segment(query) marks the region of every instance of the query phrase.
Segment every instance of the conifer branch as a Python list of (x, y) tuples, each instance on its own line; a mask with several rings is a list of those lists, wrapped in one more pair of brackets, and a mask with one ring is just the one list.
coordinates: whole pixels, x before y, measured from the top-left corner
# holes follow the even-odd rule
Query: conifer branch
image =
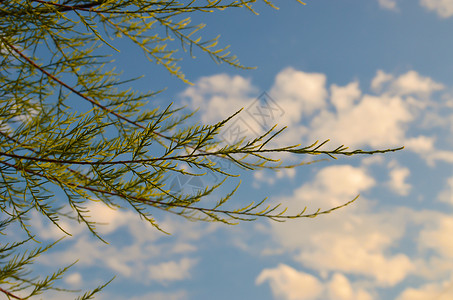
[[(214, 192), (230, 178), (240, 176), (214, 159), (224, 159), (233, 165), (248, 170), (290, 168), (313, 162), (285, 165), (272, 154), (317, 155), (335, 159), (340, 156), (365, 155), (398, 151), (403, 147), (378, 150), (350, 150), (343, 145), (332, 149), (326, 148), (327, 141), (303, 147), (299, 145), (272, 146), (272, 141), (285, 130), (274, 127), (258, 137), (223, 146), (219, 133), (239, 112), (213, 125), (187, 124), (193, 113), (181, 114), (181, 109), (171, 107), (149, 109), (143, 105), (156, 93), (141, 93), (123, 87), (132, 80), (119, 80), (120, 75), (112, 69), (105, 70), (112, 61), (96, 52), (107, 45), (111, 49), (122, 50), (107, 39), (124, 37), (143, 50), (149, 60), (162, 65), (168, 72), (188, 83), (179, 66), (178, 50), (183, 50), (193, 57), (193, 48), (209, 56), (216, 62), (223, 62), (238, 68), (245, 68), (226, 47), (218, 47), (218, 37), (203, 40), (199, 34), (205, 25), (192, 25), (189, 15), (195, 12), (203, 13), (232, 8), (244, 8), (256, 13), (253, 6), (259, 0), (159, 1), (102, 0), (96, 1), (56, 0), (0, 1), (0, 213), (7, 218), (0, 221), (0, 234), (10, 237), (4, 229), (14, 223), (19, 226), (26, 239), (0, 245), (0, 294), (12, 299), (27, 299), (48, 290), (69, 291), (53, 286), (70, 266), (48, 275), (29, 279), (29, 269), (37, 257), (55, 244), (34, 248), (29, 245), (40, 239), (32, 233), (30, 221), (33, 211), (46, 218), (54, 226), (69, 235), (59, 224), (64, 217), (83, 223), (92, 234), (102, 240), (88, 207), (92, 201), (100, 201), (109, 207), (131, 210), (157, 229), (165, 232), (153, 217), (156, 208), (192, 220), (231, 224), (263, 218), (281, 222), (289, 219), (314, 217), (332, 212), (353, 203), (357, 197), (336, 207), (307, 212), (306, 207), (295, 213), (289, 211), (281, 204), (270, 204), (267, 198), (242, 204), (230, 210), (227, 204), (236, 194), (240, 183), (211, 203), (202, 200), (214, 197)], [(197, 176), (203, 178), (210, 172), (223, 178), (192, 193), (172, 190), (168, 183), (170, 175)], [(90, 299), (106, 285), (102, 285), (81, 295), (78, 300)], [(89, 103), (87, 111), (82, 110), (78, 103)], [(270, 0), (261, 0), (264, 4), (276, 8)], [(79, 100), (75, 106), (70, 102), (74, 99)]]
[(1, 292), (7, 296), (8, 297), (10, 297), (14, 299), (22, 300), (25, 298), (22, 298), (18, 296), (17, 296), (10, 292), (0, 287), (0, 292)]
[[(400, 147), (381, 150), (376, 150), (366, 151), (359, 149), (350, 151), (346, 151), (348, 148), (342, 145), (334, 150), (312, 150), (308, 148), (292, 149), (282, 148), (250, 150), (246, 149), (234, 149), (222, 150), (211, 152), (190, 153), (186, 155), (180, 155), (139, 159), (108, 161), (94, 161), (72, 160), (64, 160), (48, 158), (44, 158), (20, 155), (12, 153), (0, 152), (0, 155), (13, 158), (41, 162), (45, 162), (62, 164), (81, 165), (93, 165), (97, 166), (104, 165), (108, 165), (147, 164), (152, 162), (165, 161), (184, 161), (191, 158), (196, 158), (200, 157), (225, 155), (233, 161), (239, 163), (239, 161), (230, 156), (234, 154), (253, 155), (276, 152), (279, 153), (291, 153), (300, 154), (319, 155), (324, 154), (336, 160), (338, 155), (350, 156), (360, 154), (366, 154), (370, 155), (380, 153), (394, 152), (404, 149), (404, 146)], [(260, 158), (264, 158), (262, 155)]]

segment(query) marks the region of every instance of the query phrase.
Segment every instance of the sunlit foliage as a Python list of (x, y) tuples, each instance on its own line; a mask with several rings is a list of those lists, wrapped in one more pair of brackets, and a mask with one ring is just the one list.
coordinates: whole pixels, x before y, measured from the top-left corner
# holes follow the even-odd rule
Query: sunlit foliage
[[(312, 217), (330, 212), (350, 203), (324, 211), (306, 213), (304, 207), (297, 214), (287, 214), (284, 207), (267, 205), (266, 199), (256, 199), (234, 209), (225, 208), (225, 204), (235, 193), (237, 186), (210, 206), (201, 201), (222, 185), (225, 181), (209, 186), (193, 194), (171, 192), (167, 179), (174, 174), (203, 176), (208, 170), (222, 175), (226, 179), (235, 175), (217, 164), (218, 158), (229, 160), (238, 167), (251, 170), (263, 168), (292, 168), (298, 165), (284, 165), (270, 157), (275, 153), (286, 153), (331, 156), (382, 153), (399, 149), (367, 151), (358, 150), (350, 151), (343, 146), (327, 151), (325, 143), (271, 148), (268, 143), (283, 130), (275, 127), (258, 137), (228, 145), (221, 144), (218, 134), (232, 117), (212, 125), (187, 125), (191, 115), (171, 106), (150, 108), (148, 102), (155, 94), (126, 88), (130, 80), (121, 81), (110, 55), (119, 51), (112, 41), (127, 39), (140, 48), (148, 59), (184, 82), (189, 83), (177, 63), (187, 52), (190, 56), (196, 47), (218, 63), (225, 63), (237, 68), (247, 68), (224, 46), (220, 46), (219, 38), (205, 39), (199, 35), (204, 24), (192, 24), (190, 14), (196, 12), (205, 13), (234, 8), (253, 9), (254, 0), (227, 1), (200, 0), (186, 1), (156, 0), (116, 1), (43, 0), (0, 1), (0, 199), (1, 219), (0, 230), (6, 238), (6, 227), (18, 225), (29, 236), (27, 240), (0, 244), (0, 292), (11, 299), (25, 299), (53, 288), (53, 283), (62, 276), (67, 267), (47, 277), (29, 278), (29, 268), (36, 257), (53, 245), (27, 250), (27, 245), (39, 239), (30, 229), (31, 212), (39, 212), (63, 231), (59, 224), (63, 218), (73, 218), (86, 225), (91, 232), (102, 240), (86, 206), (91, 201), (101, 201), (112, 208), (132, 210), (161, 231), (152, 214), (158, 209), (191, 219), (232, 224), (264, 217), (279, 221), (295, 218)], [(80, 297), (89, 300), (102, 286)], [(65, 195), (67, 201), (56, 200), (55, 193)], [(85, 102), (87, 109), (79, 109), (79, 102)], [(262, 0), (268, 5), (274, 7), (270, 1)]]

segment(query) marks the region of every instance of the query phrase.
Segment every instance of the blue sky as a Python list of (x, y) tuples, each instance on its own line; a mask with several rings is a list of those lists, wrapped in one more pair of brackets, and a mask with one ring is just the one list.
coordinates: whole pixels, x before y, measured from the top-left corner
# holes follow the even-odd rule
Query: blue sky
[[(354, 149), (383, 149), (405, 145), (404, 151), (382, 155), (339, 158), (280, 172), (263, 171), (247, 172), (230, 169), (241, 174), (242, 184), (232, 205), (268, 196), (271, 203), (282, 203), (292, 212), (307, 206), (309, 211), (329, 208), (347, 202), (360, 193), (360, 198), (352, 205), (328, 215), (279, 223), (264, 220), (232, 226), (192, 222), (160, 213), (156, 216), (170, 236), (155, 231), (130, 212), (113, 211), (95, 202), (90, 208), (97, 221), (108, 224), (100, 227), (110, 245), (105, 245), (95, 239), (82, 227), (66, 224), (72, 235), (39, 261), (44, 268), (67, 264), (79, 259), (63, 281), (70, 288), (88, 288), (117, 276), (97, 299), (202, 299), (271, 299), (294, 300), (323, 299), (358, 300), (381, 299), (453, 299), (453, 58), (453, 0), (428, 0), (310, 1), (304, 6), (294, 1), (274, 1), (281, 10), (275, 10), (263, 4), (256, 5), (257, 17), (245, 9), (193, 15), (193, 23), (207, 23), (202, 35), (207, 38), (221, 34), (221, 39), (246, 66), (257, 66), (255, 70), (240, 70), (224, 65), (217, 65), (200, 52), (195, 60), (183, 54), (182, 69), (194, 84), (190, 86), (167, 74), (163, 68), (145, 61), (140, 51), (115, 40), (122, 53), (115, 57), (118, 69), (124, 70), (124, 77), (146, 75), (132, 87), (145, 90), (158, 90), (167, 87), (149, 106), (169, 104), (186, 105), (188, 109), (200, 109), (195, 119), (210, 123), (221, 120), (243, 107), (248, 108), (234, 120), (251, 138), (269, 125), (251, 113), (264, 100), (259, 96), (266, 92), (265, 101), (273, 107), (275, 114), (266, 120), (289, 128), (274, 142), (274, 146), (298, 144), (308, 145), (317, 140), (331, 139), (326, 148), (334, 148), (343, 144)], [(54, 240), (62, 233), (36, 218), (35, 227), (44, 240)], [(309, 161), (312, 157), (279, 156), (287, 162)], [(216, 183), (216, 178), (206, 177), (201, 184)], [(224, 191), (237, 181), (231, 180)]]

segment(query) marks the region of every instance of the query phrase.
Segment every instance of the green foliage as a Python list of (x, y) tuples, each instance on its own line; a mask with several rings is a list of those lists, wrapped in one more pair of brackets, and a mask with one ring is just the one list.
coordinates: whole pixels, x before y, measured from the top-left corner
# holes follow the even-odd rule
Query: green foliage
[[(218, 38), (203, 40), (199, 34), (204, 25), (192, 25), (188, 14), (195, 12), (209, 12), (233, 8), (245, 8), (253, 11), (252, 5), (256, 0), (225, 1), (219, 0), (173, 1), (138, 0), (132, 1), (112, 0), (84, 1), (75, 0), (45, 1), (41, 0), (15, 1), (0, 1), (0, 208), (4, 220), (0, 225), (0, 230), (4, 235), (6, 226), (16, 223), (30, 236), (24, 241), (0, 244), (0, 292), (12, 299), (24, 299), (53, 288), (53, 282), (61, 277), (66, 267), (43, 279), (29, 277), (28, 267), (36, 257), (54, 244), (18, 253), (35, 238), (30, 228), (30, 212), (37, 211), (63, 231), (59, 224), (62, 218), (73, 218), (86, 225), (91, 232), (101, 239), (87, 209), (89, 201), (101, 201), (110, 207), (131, 209), (159, 230), (159, 225), (152, 216), (156, 209), (180, 215), (189, 219), (232, 224), (264, 217), (279, 221), (295, 218), (312, 217), (330, 212), (351, 203), (354, 199), (341, 206), (309, 214), (303, 208), (299, 214), (288, 215), (283, 207), (266, 205), (266, 199), (246, 204), (235, 209), (226, 209), (224, 205), (233, 195), (237, 187), (209, 207), (200, 201), (222, 185), (224, 181), (193, 194), (171, 192), (167, 183), (170, 176), (176, 174), (203, 176), (198, 170), (214, 172), (226, 177), (236, 176), (221, 167), (214, 158), (227, 159), (239, 167), (252, 170), (262, 168), (291, 168), (297, 165), (283, 165), (270, 157), (271, 153), (286, 153), (317, 155), (324, 154), (334, 158), (339, 155), (371, 154), (399, 150), (351, 151), (342, 146), (332, 150), (324, 150), (325, 142), (304, 147), (294, 145), (278, 148), (267, 147), (270, 141), (283, 131), (274, 128), (253, 140), (244, 140), (223, 147), (217, 134), (233, 116), (213, 125), (186, 125), (192, 114), (182, 114), (179, 108), (166, 107), (150, 109), (145, 105), (156, 93), (143, 93), (123, 87), (130, 81), (120, 81), (118, 73), (111, 67), (111, 58), (102, 53), (119, 51), (114, 46), (115, 39), (127, 39), (143, 50), (146, 57), (183, 81), (188, 82), (178, 65), (177, 49), (181, 49), (191, 55), (193, 48), (198, 48), (219, 63), (226, 63), (238, 68), (245, 68), (226, 47), (218, 47)], [(74, 106), (74, 101), (84, 101), (89, 107), (79, 112)], [(101, 287), (86, 293), (79, 299), (90, 299)], [(56, 200), (56, 192), (65, 194), (67, 203)], [(271, 1), (262, 1), (271, 6)], [(190, 166), (189, 170), (181, 167)]]

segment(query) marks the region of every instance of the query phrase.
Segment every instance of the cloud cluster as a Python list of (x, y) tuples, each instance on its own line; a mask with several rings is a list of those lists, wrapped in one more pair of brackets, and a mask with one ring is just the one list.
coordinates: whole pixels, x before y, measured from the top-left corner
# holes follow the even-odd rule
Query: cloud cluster
[[(406, 279), (416, 277), (424, 279), (424, 285), (404, 288), (398, 299), (429, 299), (440, 294), (451, 295), (448, 287), (452, 285), (453, 245), (450, 237), (453, 232), (453, 218), (446, 213), (425, 210), (419, 211), (414, 209), (395, 206), (390, 209), (377, 208), (371, 199), (362, 196), (354, 206), (338, 211), (331, 215), (318, 217), (309, 221), (303, 220), (286, 223), (269, 223), (268, 231), (273, 236), (275, 243), (272, 247), (275, 253), (290, 255), (294, 261), (293, 265), (281, 264), (273, 268), (266, 268), (256, 277), (256, 284), (262, 284), (268, 282), (276, 299), (378, 299), (376, 289), (390, 288), (403, 284)], [(340, 166), (332, 166), (321, 169), (313, 180), (304, 184), (289, 197), (279, 197), (276, 202), (281, 202), (293, 209), (306, 205), (310, 207), (324, 207), (338, 204), (338, 199), (346, 199), (354, 194), (365, 194), (375, 186), (376, 182), (362, 167)], [(407, 244), (415, 244), (414, 251), (407, 252)], [(314, 288), (306, 289), (302, 281), (309, 283)], [(263, 250), (263, 254), (270, 255), (271, 251)], [(417, 234), (407, 234), (416, 230)], [(302, 271), (295, 270), (302, 267)]]
[(420, 4), (427, 9), (436, 12), (439, 16), (443, 18), (447, 18), (453, 16), (453, 1), (449, 0), (420, 0)]
[[(287, 264), (281, 264), (274, 268), (266, 268), (255, 278), (258, 285), (269, 283), (275, 299), (375, 299), (378, 288), (390, 288), (403, 284), (407, 278), (416, 277), (423, 278), (427, 284), (417, 287), (408, 287), (401, 292), (399, 299), (416, 299), (436, 295), (450, 282), (453, 247), (448, 236), (453, 233), (452, 218), (443, 213), (393, 206), (389, 209), (377, 208), (375, 201), (362, 196), (357, 204), (328, 216), (322, 216), (308, 222), (303, 220), (284, 223), (271, 223), (267, 231), (272, 234), (276, 244), (271, 248), (262, 250), (263, 255), (290, 254), (295, 265), (304, 269), (299, 270)], [(428, 132), (430, 127), (445, 127), (445, 121), (453, 115), (451, 97), (436, 95), (446, 90), (445, 86), (412, 70), (398, 76), (378, 70), (370, 85), (370, 92), (364, 92), (357, 80), (343, 86), (333, 84), (328, 87), (325, 75), (287, 68), (278, 73), (268, 93), (285, 112), (276, 121), (289, 127), (285, 137), (277, 141), (282, 144), (295, 140), (308, 142), (318, 139), (335, 138), (333, 143), (356, 147), (369, 147), (376, 148), (406, 146), (406, 151), (418, 155), (430, 168), (440, 161), (449, 164), (453, 162), (453, 151), (438, 149), (442, 141)], [(290, 212), (295, 212), (302, 207), (326, 209), (340, 205), (358, 195), (370, 193), (377, 186), (386, 187), (396, 196), (409, 197), (414, 187), (411, 181), (412, 167), (393, 160), (385, 164), (382, 156), (364, 159), (360, 166), (336, 165), (319, 169), (310, 182), (303, 184), (289, 196), (278, 197), (275, 201), (288, 207)], [(207, 93), (203, 94), (204, 103), (189, 98), (185, 93), (186, 101), (204, 107), (201, 111), (202, 118), (213, 115), (211, 103), (216, 100)], [(438, 192), (438, 200), (447, 203), (452, 203), (453, 179), (446, 179), (445, 188)], [(255, 174), (255, 180), (272, 184), (286, 176), (266, 176), (263, 170)], [(232, 102), (239, 107), (249, 105), (251, 91), (259, 89), (251, 87), (240, 89), (249, 93), (240, 95), (240, 101)], [(373, 168), (386, 165), (387, 181), (378, 181), (371, 175)], [(417, 237), (407, 242), (408, 230), (415, 227), (419, 229)], [(408, 243), (414, 243), (416, 251), (410, 254), (402, 247)]]
[(452, 206), (453, 206), (453, 176), (449, 178), (447, 178), (445, 187), (439, 194), (438, 199), (443, 202), (447, 203)]
[(374, 298), (365, 289), (358, 287), (353, 287), (347, 277), (340, 273), (335, 273), (330, 280), (323, 280), (305, 272), (297, 270), (285, 264), (281, 264), (274, 269), (264, 269), (260, 274), (256, 280), (256, 284), (260, 285), (265, 282), (269, 282), (274, 298), (284, 300), (309, 300), (324, 299), (347, 300), (370, 300)]
[(443, 281), (439, 283), (439, 282), (424, 284), (418, 288), (409, 288), (403, 291), (396, 300), (415, 300), (438, 299), (449, 299), (453, 298), (453, 278), (449, 279)]
[[(190, 279), (191, 275), (199, 260), (195, 255), (198, 248), (196, 244), (203, 236), (215, 230), (215, 226), (205, 226), (199, 223), (187, 223), (181, 218), (166, 218), (160, 222), (160, 227), (174, 234), (171, 239), (165, 234), (159, 232), (149, 224), (141, 220), (130, 211), (115, 210), (99, 202), (93, 202), (87, 205), (93, 220), (97, 222), (99, 234), (111, 244), (107, 245), (92, 237), (90, 233), (83, 225), (71, 222), (63, 222), (62, 225), (74, 236), (69, 239), (65, 239), (57, 250), (44, 254), (40, 262), (46, 265), (68, 265), (77, 260), (77, 265), (73, 269), (77, 271), (72, 273), (64, 279), (69, 286), (76, 288), (89, 284), (83, 269), (88, 268), (95, 268), (105, 273), (108, 279), (113, 274), (144, 284), (156, 283), (165, 286), (172, 283)], [(33, 220), (34, 224), (33, 228), (47, 234), (39, 234), (44, 239), (55, 240), (64, 234), (52, 225), (36, 215)], [(186, 292), (181, 291), (175, 299), (182, 299)]]
[[(432, 11), (442, 18), (448, 18), (453, 16), (453, 1), (449, 0), (420, 0), (419, 2), (421, 6), (430, 11)], [(395, 11), (398, 11), (397, 0), (378, 0), (379, 6), (384, 9)]]
[[(229, 137), (241, 132), (249, 132), (242, 137), (253, 137), (263, 132), (262, 124), (273, 125), (288, 126), (288, 130), (275, 140), (274, 146), (285, 146), (299, 142), (307, 145), (317, 140), (331, 139), (331, 147), (345, 145), (352, 148), (363, 147), (382, 148), (406, 145), (407, 150), (414, 151), (432, 164), (438, 161), (453, 162), (453, 151), (435, 149), (436, 138), (426, 135), (413, 135), (407, 132), (413, 123), (424, 123), (430, 116), (424, 112), (432, 103), (431, 99), (433, 94), (444, 90), (445, 86), (412, 70), (397, 77), (379, 70), (369, 86), (372, 93), (363, 93), (358, 82), (354, 81), (344, 86), (332, 84), (328, 89), (326, 76), (318, 73), (308, 73), (290, 68), (286, 68), (276, 75), (274, 83), (269, 90), (269, 96), (274, 104), (274, 110), (281, 109), (282, 114), (273, 114), (270, 106), (265, 111), (264, 104), (256, 98), (259, 94), (257, 87), (253, 86), (250, 80), (238, 76), (218, 75), (200, 79), (195, 86), (188, 89), (181, 94), (190, 106), (200, 108), (201, 119), (205, 121), (219, 121), (226, 118), (239, 109), (245, 107), (245, 112), (240, 114), (237, 118), (231, 121), (232, 125), (226, 128), (224, 137)], [(250, 107), (261, 107), (261, 116), (269, 120), (261, 123), (248, 114)], [(398, 176), (400, 181), (403, 174), (395, 170), (393, 176)], [(440, 105), (447, 107), (452, 100), (447, 100)], [(224, 87), (230, 84), (230, 90)], [(252, 91), (255, 91), (255, 100), (253, 96)]]
[(261, 284), (269, 280), (274, 297), (278, 299), (298, 300), (311, 299), (315, 299), (322, 291), (322, 285), (317, 278), (309, 274), (302, 272), (300, 272), (284, 264), (280, 264), (276, 269), (264, 269), (260, 274), (256, 280), (256, 284)]
[[(382, 213), (378, 214), (367, 210), (369, 205), (365, 199), (360, 199), (358, 204), (328, 216), (319, 217), (309, 222), (303, 220), (280, 224), (272, 223), (271, 228), (277, 244), (293, 253), (294, 260), (311, 269), (320, 273), (331, 272), (339, 272), (364, 276), (380, 286), (394, 285), (402, 280), (414, 269), (414, 265), (404, 253), (394, 253), (390, 250), (403, 235), (405, 226), (396, 212)], [(276, 200), (292, 209), (306, 205), (310, 207), (325, 209), (336, 206), (352, 198), (356, 195), (368, 191), (375, 185), (375, 181), (363, 168), (344, 165), (327, 167), (320, 170), (313, 180), (303, 185), (289, 197)], [(301, 237), (300, 232), (304, 233)]]
[(197, 264), (198, 260), (189, 258), (183, 258), (179, 261), (172, 261), (160, 263), (155, 265), (151, 265), (149, 268), (149, 275), (150, 279), (159, 281), (164, 283), (170, 281), (175, 281), (187, 279), (191, 277), (190, 274), (191, 269)]
[(379, 6), (385, 9), (392, 10), (397, 10), (397, 5), (396, 0), (378, 0)]
[(410, 175), (410, 169), (406, 167), (402, 167), (398, 165), (395, 161), (393, 161), (388, 165), (391, 169), (389, 173), (390, 178), (387, 184), (396, 194), (403, 196), (407, 196), (412, 188), (411, 184), (407, 183), (406, 181), (407, 179)]
[[(409, 162), (374, 156), (361, 159), (354, 164), (336, 164), (317, 168), (307, 181), (285, 195), (274, 194), (271, 200), (288, 207), (288, 213), (296, 213), (306, 205), (310, 212), (339, 206), (361, 194), (359, 200), (351, 206), (326, 216), (320, 216), (311, 220), (294, 220), (290, 222), (265, 224), (260, 231), (272, 239), (272, 246), (255, 250), (263, 255), (284, 255), (288, 259), (274, 267), (263, 269), (256, 277), (256, 285), (269, 284), (275, 299), (322, 299), (367, 300), (379, 298), (379, 290), (401, 286), (410, 278), (423, 279), (423, 285), (404, 288), (399, 295), (399, 300), (420, 299), (438, 295), (447, 289), (453, 278), (453, 245), (450, 238), (453, 232), (453, 218), (446, 212), (405, 207), (396, 201), (404, 197), (411, 203), (416, 202), (410, 197), (417, 187), (413, 180), (417, 175)], [(244, 106), (245, 110), (232, 121), (239, 133), (246, 125), (250, 136), (265, 129), (273, 122), (290, 127), (275, 145), (286, 145), (298, 142), (310, 143), (317, 139), (334, 138), (333, 147), (343, 144), (353, 147), (383, 148), (406, 145), (406, 152), (425, 163), (427, 168), (434, 168), (437, 162), (453, 165), (453, 150), (440, 149), (439, 137), (429, 134), (429, 126), (444, 126), (453, 114), (453, 99), (436, 95), (445, 91), (445, 86), (414, 71), (396, 75), (378, 70), (367, 91), (356, 80), (342, 86), (332, 84), (328, 87), (326, 75), (287, 68), (276, 75), (273, 85), (264, 94), (247, 78), (223, 74), (202, 78), (193, 86), (185, 90), (181, 95), (189, 106), (200, 108), (200, 117), (203, 122), (211, 123), (222, 120)], [(112, 209), (99, 202), (92, 202), (88, 207), (97, 222), (107, 224), (98, 226), (100, 233), (107, 237), (124, 232), (129, 239), (107, 246), (94, 242), (86, 231), (68, 221), (61, 224), (77, 238), (65, 243), (66, 249), (47, 256), (44, 263), (65, 265), (79, 259), (78, 268), (93, 267), (107, 270), (143, 284), (169, 285), (191, 279), (194, 270), (202, 264), (202, 257), (197, 254), (200, 240), (215, 231), (216, 227), (169, 218), (161, 222), (162, 228), (175, 234), (169, 239), (141, 221), (131, 212)], [(296, 170), (285, 170), (270, 177), (264, 170), (254, 173), (255, 188), (261, 184), (272, 185), (289, 178), (296, 178)], [(432, 196), (435, 203), (448, 207), (453, 204), (453, 176), (442, 181), (442, 188)], [(34, 225), (44, 239), (57, 239), (62, 233), (37, 219)], [(77, 287), (86, 284), (83, 271), (77, 270), (67, 278), (67, 284)], [(171, 294), (152, 293), (152, 298), (188, 299), (187, 291), (179, 290)], [(380, 205), (378, 200), (370, 196), (378, 189), (386, 191), (386, 205)], [(235, 230), (234, 244), (253, 252), (253, 244), (241, 242)], [(376, 177), (376, 169), (385, 172)], [(446, 129), (453, 135), (453, 125)]]

